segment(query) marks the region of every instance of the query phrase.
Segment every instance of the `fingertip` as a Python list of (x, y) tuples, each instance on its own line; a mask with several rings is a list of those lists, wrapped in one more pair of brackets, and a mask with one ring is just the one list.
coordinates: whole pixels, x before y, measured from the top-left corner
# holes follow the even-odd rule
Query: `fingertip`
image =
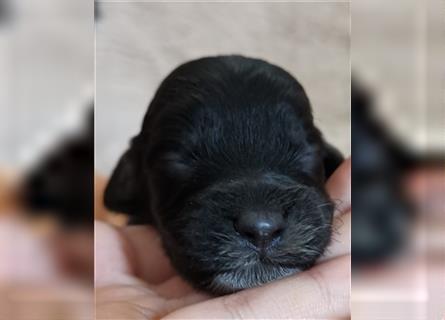
[(350, 254), (351, 250), (351, 213), (349, 212), (339, 216), (335, 217), (332, 227), (333, 230), (330, 243), (326, 249), (322, 257), (318, 260), (319, 262), (324, 261), (341, 256), (345, 255)]
[(140, 226), (129, 226), (123, 229), (123, 231), (131, 247), (131, 259), (135, 275), (139, 277), (149, 284), (155, 285), (166, 281), (175, 275), (174, 267), (172, 267), (169, 259), (165, 253), (160, 236), (154, 227), (146, 225)]
[(117, 275), (133, 274), (133, 273), (128, 256), (128, 249), (125, 243), (125, 239), (120, 230), (106, 223), (98, 221), (95, 221), (95, 282), (97, 286), (105, 285), (115, 280)]
[(328, 193), (335, 205), (335, 210), (334, 214), (339, 215), (344, 213), (350, 210), (351, 206), (351, 157), (349, 157), (341, 164), (328, 180), (326, 183), (326, 189)]

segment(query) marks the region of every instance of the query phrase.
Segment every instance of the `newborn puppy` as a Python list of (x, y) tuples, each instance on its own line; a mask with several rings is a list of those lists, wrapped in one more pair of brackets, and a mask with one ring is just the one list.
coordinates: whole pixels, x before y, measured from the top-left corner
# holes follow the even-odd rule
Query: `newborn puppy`
[(325, 180), (342, 161), (341, 154), (324, 141), (320, 132), (314, 125), (309, 101), (301, 85), (286, 71), (265, 61), (237, 56), (221, 56), (198, 59), (179, 66), (162, 82), (149, 107), (140, 133), (132, 139), (130, 148), (122, 156), (105, 191), (105, 204), (112, 210), (130, 214), (134, 223), (151, 223), (159, 230), (165, 250), (179, 274), (197, 288), (216, 294), (224, 294), (260, 285), (292, 274), (310, 267), (323, 252), (330, 240), (333, 205), (324, 189)]
[(409, 197), (405, 187), (406, 177), (410, 172), (423, 168), (443, 168), (444, 156), (439, 152), (432, 150), (423, 154), (411, 150), (409, 146), (398, 140), (379, 117), (377, 111), (376, 94), (364, 86), (357, 78), (353, 78), (351, 89), (352, 123), (352, 152), (354, 156), (352, 163), (352, 209), (354, 213), (352, 217), (352, 261), (353, 267), (358, 267), (380, 263), (398, 254), (406, 243), (414, 222), (416, 205)]
[(92, 228), (94, 213), (94, 111), (92, 106), (86, 116), (83, 130), (71, 136), (63, 138), (58, 144), (42, 157), (26, 175), (22, 186), (21, 199), (27, 208), (31, 210), (31, 214), (37, 215), (49, 212), (64, 226), (68, 228), (75, 227), (81, 227)]

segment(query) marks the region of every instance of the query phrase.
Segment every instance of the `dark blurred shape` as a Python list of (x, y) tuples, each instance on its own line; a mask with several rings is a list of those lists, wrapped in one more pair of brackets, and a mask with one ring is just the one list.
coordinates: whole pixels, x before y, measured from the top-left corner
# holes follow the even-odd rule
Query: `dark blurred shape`
[(353, 79), (352, 86), (352, 152), (353, 156), (352, 163), (352, 209), (354, 213), (352, 220), (352, 261), (354, 265), (379, 261), (395, 252), (401, 246), (408, 232), (408, 224), (411, 213), (411, 206), (401, 191), (401, 180), (404, 168), (405, 154), (399, 147), (398, 143), (394, 141), (375, 114), (372, 97), (357, 81), (357, 79)]
[(10, 4), (9, 0), (0, 0), (0, 27), (5, 24), (9, 23), (11, 19), (12, 15), (11, 7)]
[(357, 79), (353, 77), (352, 86), (352, 155), (352, 209), (354, 213), (352, 219), (352, 262), (355, 267), (365, 264), (369, 264), (381, 262), (397, 253), (402, 248), (408, 237), (415, 207), (407, 197), (403, 179), (407, 173), (419, 167), (432, 166), (443, 166), (444, 158), (442, 154), (432, 154), (423, 155), (415, 153), (395, 139), (377, 116), (372, 93), (364, 88)]
[(42, 159), (26, 176), (23, 189), (23, 199), (26, 205), (30, 208), (34, 215), (38, 215), (43, 212), (51, 214), (63, 225), (67, 227), (92, 227), (94, 212), (94, 115), (92, 107), (86, 119), (86, 124), (83, 131), (64, 140), (46, 155)]
[(100, 3), (96, 1), (94, 3), (94, 18), (95, 22), (96, 22), (101, 19), (101, 14)]

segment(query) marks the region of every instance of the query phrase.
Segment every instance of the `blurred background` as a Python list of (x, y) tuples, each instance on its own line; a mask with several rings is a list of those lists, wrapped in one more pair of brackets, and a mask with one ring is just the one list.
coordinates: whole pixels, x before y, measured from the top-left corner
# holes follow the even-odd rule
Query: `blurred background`
[(352, 253), (353, 267), (352, 290), (352, 315), (354, 319), (443, 319), (445, 312), (445, 111), (444, 103), (445, 41), (444, 2), (434, 0), (411, 0), (405, 1), (357, 0), (351, 4), (351, 58), (353, 69), (352, 120)]
[(285, 3), (210, 3), (188, 2), (172, 3), (150, 2), (99, 2), (100, 20), (97, 26), (96, 47), (96, 169), (103, 174), (109, 174), (126, 148), (130, 138), (138, 133), (148, 105), (161, 81), (175, 68), (186, 61), (206, 56), (225, 54), (240, 54), (264, 59), (280, 66), (295, 76), (305, 89), (313, 106), (315, 120), (329, 142), (336, 146), (346, 155), (350, 155), (350, 20), (348, 3), (291, 2)]
[(0, 4), (0, 221), (0, 319), (91, 319), (93, 308), (93, 253), (94, 249), (93, 226), (93, 174), (94, 162), (93, 151), (94, 45), (93, 2), (86, 0), (69, 1), (65, 0), (2, 0)]

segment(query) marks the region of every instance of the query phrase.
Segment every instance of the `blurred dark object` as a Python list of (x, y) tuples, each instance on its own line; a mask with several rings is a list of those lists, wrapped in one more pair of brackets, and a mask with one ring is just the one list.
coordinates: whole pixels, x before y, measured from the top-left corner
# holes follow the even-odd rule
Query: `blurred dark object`
[(12, 15), (11, 5), (9, 1), (10, 0), (0, 0), (0, 27), (10, 22)]
[(94, 19), (96, 22), (101, 19), (101, 15), (100, 2), (99, 4), (96, 0), (94, 3)]
[(417, 154), (395, 139), (377, 116), (372, 93), (365, 89), (357, 80), (353, 78), (352, 85), (352, 152), (353, 156), (352, 165), (352, 209), (354, 213), (352, 219), (352, 262), (355, 267), (365, 264), (371, 264), (381, 262), (398, 253), (407, 239), (414, 216), (415, 204), (411, 202), (406, 193), (404, 182), (407, 173), (420, 167), (433, 166), (443, 166), (444, 158), (442, 154)]
[(67, 227), (92, 227), (94, 212), (94, 116), (92, 108), (88, 115), (85, 129), (77, 135), (67, 138), (47, 154), (28, 174), (25, 178), (22, 197), (25, 203), (36, 216), (43, 213), (53, 215), (61, 224)]

